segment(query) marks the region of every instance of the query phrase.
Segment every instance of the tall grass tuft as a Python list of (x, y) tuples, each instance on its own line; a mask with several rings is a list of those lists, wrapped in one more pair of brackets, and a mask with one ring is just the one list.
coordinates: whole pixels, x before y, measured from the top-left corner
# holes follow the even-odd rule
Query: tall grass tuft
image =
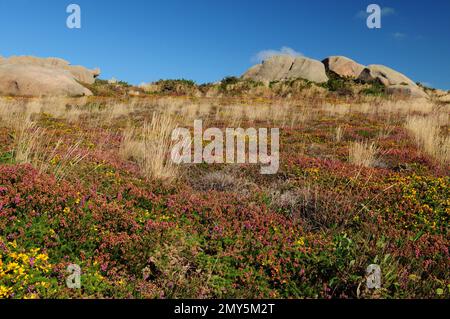
[(70, 170), (78, 164), (86, 155), (81, 152), (80, 148), (81, 140), (65, 148), (63, 140), (59, 139), (56, 143), (52, 144), (51, 139), (46, 133), (46, 130), (38, 127), (30, 119), (26, 119), (21, 123), (16, 125), (16, 129), (14, 137), (14, 147), (13, 152), (16, 163), (29, 163), (43, 173), (53, 174), (57, 180), (61, 180), (68, 174)]
[(172, 132), (177, 126), (173, 118), (167, 113), (154, 113), (150, 122), (144, 122), (142, 129), (128, 128), (124, 131), (121, 145), (119, 153), (125, 159), (137, 162), (143, 175), (148, 179), (153, 180), (159, 180), (165, 182), (171, 182), (178, 178), (179, 172), (178, 166), (171, 161), (170, 154), (172, 143), (171, 136)]
[(421, 116), (409, 116), (406, 120), (405, 127), (414, 139), (417, 146), (427, 154), (444, 164), (450, 164), (450, 136), (445, 136), (440, 133), (440, 126), (448, 124), (448, 115), (444, 114), (441, 115), (435, 115), (423, 117)]
[(376, 164), (377, 160), (377, 155), (379, 151), (378, 147), (373, 142), (369, 144), (369, 142), (365, 141), (363, 142), (351, 142), (349, 149), (349, 162), (356, 165), (366, 167), (372, 167)]
[(335, 139), (337, 143), (340, 143), (341, 142), (343, 137), (343, 133), (344, 133), (342, 128), (343, 127), (339, 126), (335, 129)]

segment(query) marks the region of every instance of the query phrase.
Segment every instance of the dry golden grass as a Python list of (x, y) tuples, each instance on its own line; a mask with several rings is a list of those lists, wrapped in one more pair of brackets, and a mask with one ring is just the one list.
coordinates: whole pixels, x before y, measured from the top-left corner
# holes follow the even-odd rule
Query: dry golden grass
[(329, 116), (331, 116), (341, 118), (348, 115), (350, 113), (351, 109), (351, 105), (347, 104), (325, 104), (321, 106), (321, 109)]
[(15, 160), (19, 163), (33, 163), (33, 155), (36, 149), (39, 144), (39, 141), (43, 139), (43, 135), (44, 131), (36, 126), (35, 123), (28, 120), (24, 120), (20, 125), (16, 125), (16, 129), (14, 137), (14, 154)]
[(54, 175), (57, 180), (63, 179), (71, 169), (77, 165), (86, 155), (81, 151), (80, 147), (81, 141), (69, 146), (64, 149), (63, 139), (59, 139), (56, 143), (52, 143), (47, 135), (45, 130), (36, 126), (36, 124), (26, 119), (17, 129), (14, 136), (14, 148), (13, 150), (14, 158), (17, 163), (27, 163), (31, 164), (41, 172), (50, 173)]
[(158, 179), (169, 182), (177, 178), (179, 170), (177, 165), (173, 163), (169, 157), (169, 153), (172, 143), (171, 137), (173, 129), (176, 129), (176, 124), (170, 115), (166, 113), (160, 114), (154, 114), (150, 123), (144, 123), (143, 132), (143, 137), (144, 153), (142, 167), (145, 177), (153, 179)]
[[(281, 100), (270, 103), (263, 99), (258, 100), (216, 99), (193, 99), (182, 97), (160, 97), (156, 98), (134, 98), (126, 101), (117, 99), (99, 100), (84, 98), (74, 100), (69, 98), (13, 99), (0, 99), (0, 126), (6, 126), (18, 133), (16, 141), (22, 141), (16, 150), (16, 159), (21, 162), (33, 162), (33, 157), (38, 149), (47, 149), (50, 155), (54, 153), (49, 146), (37, 146), (44, 131), (29, 123), (36, 120), (36, 115), (45, 113), (79, 127), (87, 123), (87, 127), (117, 130), (123, 129), (123, 118), (132, 117), (140, 122), (147, 119), (142, 128), (127, 127), (123, 132), (123, 140), (120, 147), (120, 156), (138, 163), (144, 176), (151, 179), (174, 180), (180, 173), (168, 159), (168, 152), (171, 143), (170, 134), (177, 125), (191, 127), (195, 119), (203, 119), (203, 126), (216, 126), (241, 127), (244, 122), (246, 126), (265, 127), (298, 128), (300, 124), (320, 119), (327, 116), (342, 118), (354, 113), (364, 114), (376, 118), (387, 118), (388, 125), (380, 130), (378, 138), (388, 137), (392, 132), (392, 128), (408, 116), (406, 127), (414, 137), (418, 146), (428, 154), (447, 164), (449, 160), (449, 138), (439, 134), (439, 125), (447, 125), (449, 120), (441, 115), (439, 121), (424, 118), (416, 115), (436, 114), (437, 106), (426, 100), (398, 100), (373, 97), (364, 98), (362, 103), (330, 103), (322, 99), (313, 105), (301, 100)], [(374, 144), (364, 143), (350, 144), (349, 159), (354, 164), (371, 167), (376, 161), (377, 149)], [(343, 127), (338, 126), (333, 133), (336, 142), (341, 142), (344, 134)], [(60, 144), (55, 152), (61, 152)], [(44, 165), (43, 170), (51, 169)], [(69, 148), (68, 153), (74, 155)], [(444, 115), (446, 110), (440, 110)]]
[(73, 107), (69, 109), (68, 109), (64, 115), (65, 119), (69, 122), (67, 123), (73, 124), (78, 123), (83, 115), (87, 112), (78, 107)]
[(0, 126), (5, 127), (12, 129), (20, 128), (20, 125), (30, 118), (30, 113), (26, 113), (26, 108), (24, 104), (16, 101), (1, 100), (0, 105)]
[(170, 160), (170, 152), (172, 145), (171, 135), (173, 130), (177, 127), (176, 123), (172, 117), (167, 113), (154, 113), (150, 122), (144, 122), (142, 129), (128, 128), (123, 132), (123, 138), (120, 149), (120, 154), (123, 158), (137, 162), (141, 170), (143, 176), (149, 179), (160, 180), (164, 182), (171, 182), (177, 179), (179, 175), (179, 167)]
[(427, 154), (433, 157), (440, 162), (444, 164), (450, 163), (450, 136), (441, 135), (441, 126), (449, 124), (448, 118), (448, 114), (442, 114), (442, 113), (424, 117), (422, 116), (409, 116), (406, 121), (405, 127), (413, 137), (417, 146)]
[(86, 118), (92, 126), (108, 124), (121, 117), (127, 116), (137, 109), (143, 109), (148, 107), (148, 105), (139, 101), (138, 99), (131, 99), (125, 102), (112, 99), (105, 101), (105, 106), (99, 103), (91, 101), (85, 97), (76, 99), (63, 97), (46, 97), (46, 98), (18, 100), (0, 99), (0, 120), (7, 123), (19, 114), (22, 117), (31, 118), (36, 115), (41, 114), (45, 114), (50, 115), (55, 118), (67, 120), (71, 124), (79, 123), (82, 119)]
[(123, 159), (135, 161), (141, 160), (143, 156), (142, 152), (143, 150), (142, 143), (137, 133), (137, 129), (129, 125), (122, 133), (122, 140), (119, 151), (119, 154)]
[(52, 134), (45, 129), (37, 126), (33, 119), (37, 114), (50, 114), (56, 117), (62, 116), (65, 111), (66, 99), (62, 98), (44, 98), (40, 99), (18, 100), (0, 99), (0, 126), (6, 127), (11, 130), (11, 135), (13, 139), (12, 152), (17, 163), (27, 163), (31, 164), (41, 172), (49, 173), (54, 175), (59, 180), (65, 177), (86, 155), (80, 148), (81, 140), (69, 145), (61, 139), (53, 142)]
[(379, 151), (375, 143), (369, 143), (368, 141), (360, 142), (356, 141), (351, 143), (349, 147), (349, 162), (356, 165), (366, 167), (373, 167), (377, 160), (377, 155)]
[(279, 103), (274, 105), (262, 104), (249, 105), (247, 104), (233, 104), (217, 107), (214, 116), (216, 121), (224, 121), (230, 127), (239, 127), (244, 120), (255, 125), (262, 124), (270, 126), (275, 126), (288, 127), (292, 128), (299, 124), (303, 123), (311, 118), (311, 113), (306, 108), (293, 105), (292, 103)]
[(432, 102), (426, 99), (419, 98), (417, 99), (397, 100), (393, 99), (389, 99), (380, 101), (376, 101), (376, 100), (372, 103), (365, 103), (360, 106), (362, 112), (367, 114), (388, 113), (402, 115), (407, 115), (416, 113), (421, 114), (429, 114), (434, 110), (435, 106)]
[(335, 141), (338, 143), (340, 143), (342, 139), (344, 131), (341, 126), (338, 126), (335, 130)]
[(420, 98), (418, 99), (408, 99), (406, 100), (390, 99), (375, 97), (366, 97), (364, 102), (353, 104), (346, 103), (334, 104), (327, 103), (320, 105), (320, 109), (324, 111), (328, 116), (343, 117), (351, 113), (360, 113), (369, 115), (386, 114), (404, 115), (419, 114), (430, 114), (436, 109), (436, 105), (430, 100)]

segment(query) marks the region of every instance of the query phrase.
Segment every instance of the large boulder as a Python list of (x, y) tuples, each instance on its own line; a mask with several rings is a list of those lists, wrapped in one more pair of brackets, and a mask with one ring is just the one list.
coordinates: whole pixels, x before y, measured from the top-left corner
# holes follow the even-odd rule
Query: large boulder
[(385, 86), (387, 93), (395, 95), (401, 95), (410, 97), (415, 98), (425, 98), (429, 97), (428, 94), (413, 81), (403, 74), (383, 65), (369, 65), (363, 70), (358, 79), (365, 83), (372, 83), (377, 82)]
[(45, 67), (57, 68), (69, 71), (76, 80), (80, 82), (88, 84), (92, 84), (95, 82), (95, 78), (101, 74), (99, 69), (90, 70), (82, 66), (73, 66), (67, 61), (63, 59), (57, 58), (42, 58), (30, 56), (13, 56), (7, 59), (0, 60), (0, 64), (4, 63), (26, 65), (33, 65)]
[(329, 80), (326, 74), (324, 65), (319, 61), (303, 57), (296, 57), (285, 55), (277, 55), (269, 58), (262, 63), (251, 67), (247, 72), (243, 74), (242, 78), (247, 79), (252, 79), (256, 81), (266, 82), (279, 81), (300, 78), (319, 83), (323, 83)]
[(404, 75), (386, 66), (382, 65), (369, 65), (362, 71), (358, 78), (365, 83), (369, 83), (378, 82), (382, 84), (387, 87), (392, 85), (396, 85), (407, 84), (413, 86), (417, 86), (416, 83)]
[(439, 102), (440, 101), (444, 103), (450, 103), (450, 93), (448, 93), (448, 94), (440, 96), (439, 98)]
[(435, 96), (440, 97), (442, 97), (448, 95), (450, 92), (445, 91), (440, 89), (435, 89), (437, 90), (433, 90), (435, 91), (433, 92)]
[(95, 82), (95, 78), (97, 78), (100, 74), (100, 69), (97, 68), (92, 70), (86, 68), (82, 66), (67, 66), (63, 68), (67, 70), (75, 77), (77, 81), (88, 84), (92, 84)]
[(406, 85), (398, 84), (396, 85), (391, 85), (386, 88), (386, 92), (389, 94), (402, 96), (414, 98), (427, 98), (429, 97), (425, 91), (419, 87), (418, 86)]
[(322, 61), (322, 62), (327, 70), (333, 72), (342, 77), (353, 78), (358, 78), (359, 76), (366, 67), (346, 57), (342, 56), (331, 56)]
[(251, 67), (246, 71), (242, 77), (245, 79), (254, 79), (258, 78), (262, 67), (262, 64), (258, 64)]
[(31, 56), (12, 56), (6, 59), (2, 62), (12, 64), (35, 65), (47, 67), (57, 67), (62, 68), (65, 66), (67, 66), (71, 64), (67, 61), (63, 59), (50, 57), (51, 58), (42, 58)]
[(89, 90), (77, 82), (69, 71), (58, 68), (52, 68), (38, 65), (6, 63), (0, 64), (0, 95), (21, 96), (69, 96), (74, 97), (78, 96), (93, 95)]
[(252, 79), (256, 81), (268, 82), (275, 81), (279, 81), (287, 78), (289, 71), (293, 64), (295, 58), (287, 55), (281, 55), (277, 56), (273, 56), (266, 60), (261, 64), (256, 65), (250, 68), (242, 77), (245, 79)]

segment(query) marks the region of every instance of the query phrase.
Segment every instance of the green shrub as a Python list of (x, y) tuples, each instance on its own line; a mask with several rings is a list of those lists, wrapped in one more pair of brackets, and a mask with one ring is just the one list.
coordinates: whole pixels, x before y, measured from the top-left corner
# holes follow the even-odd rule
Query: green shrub
[(131, 87), (131, 86), (128, 82), (122, 81), (118, 81), (117, 84), (121, 86), (127, 87)]
[(226, 86), (235, 84), (239, 83), (240, 79), (234, 76), (227, 76), (229, 77), (225, 77), (221, 82), (222, 85)]
[(191, 80), (183, 79), (174, 79), (162, 80), (162, 79), (154, 83), (155, 84), (160, 87), (159, 88), (159, 92), (165, 94), (174, 94), (181, 95), (190, 93), (194, 90), (195, 90), (197, 86), (195, 82)]
[(251, 79), (242, 79), (232, 76), (230, 77), (225, 77), (221, 82), (219, 86), (219, 91), (233, 95), (241, 94), (242, 93), (248, 91), (253, 88), (264, 85), (263, 84), (263, 83), (259, 81), (255, 81)]
[(328, 72), (327, 75), (329, 79), (328, 81), (320, 85), (331, 92), (335, 92), (339, 95), (345, 96), (346, 95), (353, 95), (353, 91), (352, 91), (351, 87), (354, 83), (354, 80), (347, 78), (338, 76), (336, 73), (332, 72)]
[(370, 84), (370, 87), (366, 88), (361, 91), (362, 94), (376, 96), (382, 96), (386, 95), (386, 89), (384, 85), (380, 83), (376, 82), (374, 82)]

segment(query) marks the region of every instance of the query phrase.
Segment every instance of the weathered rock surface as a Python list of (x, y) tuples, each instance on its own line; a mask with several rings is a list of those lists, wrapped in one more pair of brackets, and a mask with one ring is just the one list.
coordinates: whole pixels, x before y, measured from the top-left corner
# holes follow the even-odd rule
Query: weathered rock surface
[(262, 67), (262, 64), (257, 64), (248, 69), (242, 77), (245, 79), (256, 79), (259, 75), (260, 71)]
[(342, 77), (354, 78), (358, 78), (359, 76), (365, 68), (365, 66), (358, 63), (346, 57), (342, 56), (330, 56), (322, 61), (326, 69), (333, 72)]
[(424, 90), (417, 86), (408, 85), (396, 84), (398, 85), (394, 85), (388, 86), (386, 90), (388, 94), (406, 96), (406, 97), (419, 98), (427, 98), (429, 97), (425, 91)]
[(407, 84), (416, 87), (416, 83), (404, 75), (390, 68), (383, 65), (369, 65), (362, 71), (358, 78), (362, 81), (368, 83), (376, 82), (377, 81), (387, 87), (393, 85)]
[(0, 59), (0, 64), (8, 63), (8, 64), (31, 65), (46, 67), (57, 68), (69, 71), (76, 80), (80, 82), (88, 84), (92, 84), (95, 82), (95, 78), (101, 74), (99, 69), (90, 70), (82, 66), (76, 66), (71, 65), (68, 61), (58, 58), (42, 58), (30, 56), (13, 56), (9, 58)]
[(449, 92), (443, 90), (437, 89), (433, 92), (435, 96), (439, 97), (443, 97), (449, 95), (450, 95)]
[(450, 103), (450, 93), (448, 93), (448, 94), (440, 96), (439, 99), (439, 101), (446, 103)]
[(100, 69), (96, 69), (92, 70), (86, 68), (82, 66), (67, 66), (63, 68), (67, 70), (75, 77), (77, 81), (88, 84), (92, 84), (95, 82), (95, 78), (97, 78), (100, 74)]
[(69, 71), (59, 68), (55, 68), (38, 65), (26, 64), (2, 63), (0, 66), (0, 95), (23, 96), (76, 96), (93, 95), (89, 90), (77, 82)]
[(382, 84), (387, 87), (386, 91), (390, 94), (407, 96), (414, 98), (427, 98), (429, 97), (427, 93), (413, 81), (409, 78), (401, 73), (390, 68), (382, 65), (369, 65), (363, 70), (358, 79), (366, 83), (372, 83), (377, 82)]
[(279, 55), (277, 56), (272, 56), (261, 64), (256, 65), (251, 68), (241, 77), (245, 79), (252, 79), (256, 81), (269, 82), (300, 78), (319, 83), (323, 83), (329, 80), (326, 74), (324, 64), (319, 61), (303, 57), (294, 57), (286, 55)]
[(440, 89), (426, 88), (425, 91), (428, 95), (430, 97), (434, 100), (437, 101), (444, 103), (450, 103), (450, 89), (449, 91)]

